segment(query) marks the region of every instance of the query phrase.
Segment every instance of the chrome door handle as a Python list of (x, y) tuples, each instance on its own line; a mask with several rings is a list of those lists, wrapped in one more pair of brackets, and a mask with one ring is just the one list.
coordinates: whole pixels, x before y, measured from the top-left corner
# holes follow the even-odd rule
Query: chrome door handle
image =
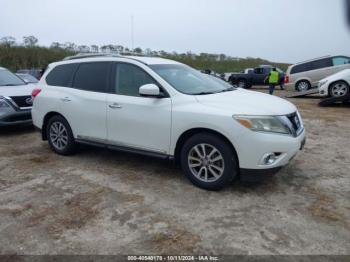
[(64, 98), (61, 98), (61, 101), (66, 102), (68, 102), (72, 100), (67, 97)]
[(117, 103), (112, 103), (114, 104), (110, 104), (109, 107), (112, 109), (120, 109), (123, 107), (121, 105)]

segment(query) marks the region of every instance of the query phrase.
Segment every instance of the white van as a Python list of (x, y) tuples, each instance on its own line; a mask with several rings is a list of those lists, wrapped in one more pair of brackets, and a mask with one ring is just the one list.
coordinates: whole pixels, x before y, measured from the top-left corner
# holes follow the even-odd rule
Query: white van
[(288, 90), (305, 91), (311, 88), (317, 87), (320, 80), (345, 69), (350, 69), (350, 58), (345, 56), (328, 56), (295, 64), (288, 67), (285, 78), (285, 88)]

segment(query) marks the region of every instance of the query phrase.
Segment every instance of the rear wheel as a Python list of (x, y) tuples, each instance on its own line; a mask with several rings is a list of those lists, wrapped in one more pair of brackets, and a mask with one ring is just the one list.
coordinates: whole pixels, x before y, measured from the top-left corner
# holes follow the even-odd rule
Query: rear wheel
[(331, 85), (329, 91), (330, 96), (333, 97), (341, 97), (345, 96), (349, 94), (349, 85), (346, 83), (342, 81), (339, 81), (332, 84)]
[(76, 148), (76, 144), (70, 127), (67, 121), (61, 116), (56, 115), (52, 117), (48, 122), (46, 131), (48, 140), (50, 146), (57, 154), (64, 155), (69, 155), (74, 153)]
[(200, 133), (193, 136), (186, 141), (181, 152), (181, 165), (184, 172), (188, 179), (195, 185), (201, 188), (209, 190), (219, 190), (228, 185), (234, 178), (237, 174), (238, 167), (234, 152), (229, 144), (224, 140), (218, 136), (207, 133)]
[(311, 85), (309, 81), (306, 80), (303, 80), (299, 81), (296, 85), (296, 90), (300, 92), (306, 91), (310, 89), (311, 87)]

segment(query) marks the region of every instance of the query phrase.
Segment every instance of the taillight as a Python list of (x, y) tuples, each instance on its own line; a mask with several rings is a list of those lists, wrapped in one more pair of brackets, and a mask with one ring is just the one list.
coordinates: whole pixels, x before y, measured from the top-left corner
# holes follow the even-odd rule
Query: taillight
[(40, 88), (36, 88), (32, 90), (31, 96), (34, 98), (41, 92), (41, 89)]
[(284, 81), (284, 83), (289, 83), (289, 77), (290, 76), (286, 75)]

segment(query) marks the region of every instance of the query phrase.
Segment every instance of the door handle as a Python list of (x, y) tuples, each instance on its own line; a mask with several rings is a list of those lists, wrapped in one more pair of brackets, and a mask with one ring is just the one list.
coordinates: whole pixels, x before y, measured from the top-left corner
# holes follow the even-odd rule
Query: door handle
[(121, 105), (117, 103), (112, 103), (114, 104), (110, 104), (109, 107), (112, 109), (120, 109), (123, 107)]
[(64, 98), (61, 98), (61, 101), (66, 102), (68, 102), (72, 100), (67, 97)]

